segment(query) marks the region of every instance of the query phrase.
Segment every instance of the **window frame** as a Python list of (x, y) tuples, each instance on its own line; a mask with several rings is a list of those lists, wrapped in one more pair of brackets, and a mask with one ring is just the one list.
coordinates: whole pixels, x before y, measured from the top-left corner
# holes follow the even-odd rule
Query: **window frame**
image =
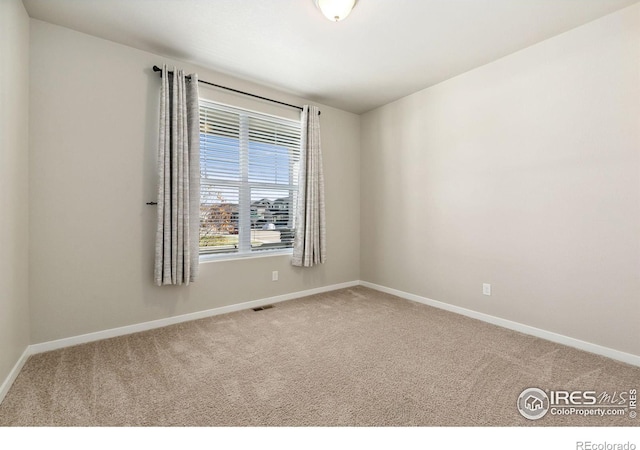
[[(291, 229), (295, 234), (295, 221), (296, 201), (298, 186), (297, 171), (293, 170), (294, 164), (299, 164), (301, 152), (302, 134), (302, 126), (301, 121), (235, 106), (212, 100), (202, 98), (198, 100), (201, 116), (203, 106), (239, 114), (239, 140), (238, 144), (239, 158), (239, 177), (238, 181), (207, 179), (203, 173), (202, 150), (202, 136), (205, 131), (200, 131), (201, 140), (200, 151), (201, 177), (200, 175), (201, 192), (200, 205), (203, 206), (202, 198), (203, 186), (222, 186), (238, 187), (238, 244), (235, 251), (203, 252), (206, 247), (199, 247), (199, 256), (200, 262), (207, 262), (278, 256), (291, 256), (293, 252), (293, 241), (289, 247), (278, 247), (262, 250), (251, 245), (253, 228), (251, 215), (253, 204), (251, 190), (256, 189), (289, 191), (291, 199), (290, 210)], [(298, 129), (297, 152), (290, 153), (289, 157), (295, 159), (288, 162), (289, 184), (249, 181), (249, 150), (250, 142), (257, 142), (249, 140), (249, 124), (252, 118), (292, 126)]]

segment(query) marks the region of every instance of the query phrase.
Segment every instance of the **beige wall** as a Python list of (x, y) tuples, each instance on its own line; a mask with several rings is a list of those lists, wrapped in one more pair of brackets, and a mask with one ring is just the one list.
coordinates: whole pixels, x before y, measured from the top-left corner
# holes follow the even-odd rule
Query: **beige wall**
[[(636, 5), (358, 117), (321, 105), (328, 206), (329, 262), (310, 271), (291, 267), (287, 256), (203, 263), (199, 281), (189, 287), (155, 287), (151, 280), (156, 209), (143, 205), (155, 197), (155, 154), (158, 77), (150, 68), (166, 61), (198, 72), (201, 78), (297, 104), (305, 100), (226, 76), (38, 21), (31, 20), (31, 102), (29, 183), (31, 344), (360, 279), (639, 355), (640, 335), (636, 324), (640, 313), (640, 34), (640, 5)], [(296, 112), (203, 87), (201, 96), (265, 112), (293, 116)], [(8, 327), (26, 332), (24, 301)], [(481, 295), (482, 282), (493, 284), (492, 297)], [(280, 270), (280, 282), (270, 282), (271, 270)], [(27, 201), (12, 197), (15, 208), (25, 207)], [(15, 185), (27, 179), (11, 170)], [(26, 299), (25, 281), (18, 296)], [(15, 231), (24, 242), (26, 233)]]
[[(159, 76), (150, 69), (165, 62), (199, 72), (199, 78), (300, 105), (307, 103), (302, 99), (178, 62), (32, 19), (31, 26), (31, 162), (30, 166), (31, 300), (32, 344), (213, 308), (355, 280), (359, 279), (359, 116), (320, 105), (326, 186), (328, 233), (328, 262), (323, 266), (304, 270), (292, 267), (288, 255), (202, 264), (199, 281), (187, 287), (155, 287), (152, 282), (156, 209), (144, 203), (155, 199), (156, 181), (155, 172)], [(296, 117), (297, 111), (223, 93), (201, 85), (201, 96), (265, 112)], [(271, 282), (271, 270), (279, 270), (280, 282)]]
[(0, 5), (0, 228), (0, 386), (29, 344), (28, 281), (28, 157), (29, 35), (29, 19), (20, 0), (1, 0)]
[[(640, 5), (635, 5), (368, 113), (362, 116), (361, 213), (361, 276), (363, 280), (503, 318), (640, 356), (640, 99)], [(493, 296), (482, 296), (483, 282), (492, 284)]]

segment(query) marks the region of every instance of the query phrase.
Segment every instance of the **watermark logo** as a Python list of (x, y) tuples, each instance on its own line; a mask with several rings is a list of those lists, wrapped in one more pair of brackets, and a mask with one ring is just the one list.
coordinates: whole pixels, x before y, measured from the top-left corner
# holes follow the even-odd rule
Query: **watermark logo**
[(532, 420), (536, 420), (545, 416), (548, 412), (550, 403), (547, 394), (539, 388), (528, 388), (523, 391), (518, 398), (517, 404), (518, 410), (523, 417)]
[(636, 450), (636, 444), (629, 441), (625, 443), (600, 442), (582, 441), (576, 441), (576, 450)]
[(637, 416), (637, 389), (631, 389), (623, 391), (599, 392), (592, 390), (548, 390), (544, 391), (537, 388), (527, 388), (518, 396), (517, 407), (522, 416), (530, 420), (538, 420), (548, 414), (560, 416), (575, 415), (587, 417), (592, 416), (604, 417), (609, 416), (625, 416), (634, 420)]

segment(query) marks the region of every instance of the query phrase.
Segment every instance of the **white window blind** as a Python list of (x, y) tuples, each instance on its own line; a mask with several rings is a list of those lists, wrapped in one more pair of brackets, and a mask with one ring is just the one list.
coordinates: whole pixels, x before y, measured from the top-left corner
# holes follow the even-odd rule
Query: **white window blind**
[(292, 248), (295, 229), (294, 221), (300, 153), (301, 122), (261, 114), (208, 101), (200, 100), (201, 197), (200, 204), (200, 254), (231, 254), (244, 255), (261, 252)]

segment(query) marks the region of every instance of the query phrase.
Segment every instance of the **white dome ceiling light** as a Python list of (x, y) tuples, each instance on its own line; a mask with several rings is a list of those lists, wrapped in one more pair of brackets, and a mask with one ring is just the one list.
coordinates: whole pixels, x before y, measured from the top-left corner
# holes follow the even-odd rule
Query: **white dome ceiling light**
[(348, 16), (358, 0), (314, 0), (316, 5), (329, 20), (337, 22), (343, 20)]

